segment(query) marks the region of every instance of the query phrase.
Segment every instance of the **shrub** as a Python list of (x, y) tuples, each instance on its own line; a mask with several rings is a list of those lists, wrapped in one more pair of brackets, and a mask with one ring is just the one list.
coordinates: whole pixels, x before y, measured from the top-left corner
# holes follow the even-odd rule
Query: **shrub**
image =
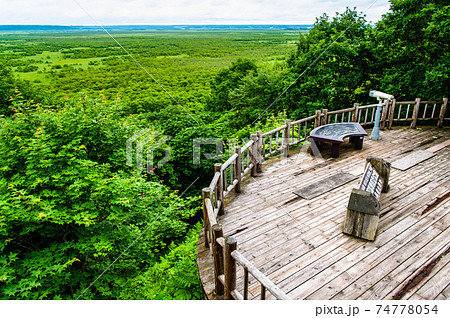
[[(3, 119), (1, 123), (0, 140), (0, 299), (74, 299), (111, 264), (107, 272), (84, 294), (83, 298), (109, 299), (116, 298), (125, 282), (153, 265), (166, 253), (173, 242), (182, 241), (190, 226), (189, 222), (196, 213), (198, 204), (194, 198), (184, 199), (158, 182), (146, 180), (145, 176), (125, 165), (125, 142), (139, 127), (132, 117), (121, 119), (121, 104), (117, 101), (109, 102), (101, 98), (95, 100), (82, 95), (77, 99), (67, 100), (58, 107), (43, 107), (18, 100), (14, 101), (15, 115), (11, 118)], [(113, 262), (120, 255), (120, 260)]]

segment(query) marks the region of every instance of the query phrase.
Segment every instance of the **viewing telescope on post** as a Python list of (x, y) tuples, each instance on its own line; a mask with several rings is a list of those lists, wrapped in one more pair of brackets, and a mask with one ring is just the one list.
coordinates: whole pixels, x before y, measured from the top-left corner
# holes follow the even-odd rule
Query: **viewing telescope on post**
[(381, 137), (379, 131), (380, 121), (381, 117), (381, 113), (383, 105), (383, 100), (393, 100), (395, 96), (380, 91), (374, 90), (373, 90), (369, 92), (369, 97), (374, 97), (378, 99), (379, 103), (376, 109), (374, 126), (371, 134), (369, 138), (373, 140), (381, 140)]
[(373, 90), (369, 92), (369, 96), (377, 98), (379, 100), (386, 99), (390, 100), (394, 99), (394, 96), (380, 91), (374, 90)]

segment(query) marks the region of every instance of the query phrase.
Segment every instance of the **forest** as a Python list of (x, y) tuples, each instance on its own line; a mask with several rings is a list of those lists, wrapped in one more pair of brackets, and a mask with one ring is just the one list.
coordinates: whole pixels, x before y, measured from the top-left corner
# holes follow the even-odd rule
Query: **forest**
[[(281, 125), (286, 118), (297, 119), (314, 113), (316, 109), (336, 110), (371, 101), (368, 92), (373, 89), (382, 90), (401, 99), (425, 98), (429, 100), (447, 98), (450, 85), (450, 5), (444, 0), (391, 0), (390, 10), (373, 26), (359, 11), (350, 8), (331, 17), (325, 14), (317, 18), (309, 30), (286, 28), (262, 29), (113, 30), (110, 34), (96, 30), (0, 30), (0, 299), (203, 299), (196, 264), (196, 245), (202, 222), (201, 189), (209, 184), (215, 163), (227, 159), (227, 149), (241, 142), (256, 130), (267, 131)], [(193, 161), (193, 141), (197, 138), (215, 138), (223, 141), (224, 154), (211, 161), (202, 155), (199, 164)], [(140, 152), (133, 148), (130, 165), (129, 142), (138, 140), (144, 131), (151, 133)], [(150, 152), (153, 156), (153, 162), (132, 157)], [(170, 160), (162, 165), (158, 164), (167, 154), (170, 147)], [(202, 153), (214, 151), (204, 146)]]

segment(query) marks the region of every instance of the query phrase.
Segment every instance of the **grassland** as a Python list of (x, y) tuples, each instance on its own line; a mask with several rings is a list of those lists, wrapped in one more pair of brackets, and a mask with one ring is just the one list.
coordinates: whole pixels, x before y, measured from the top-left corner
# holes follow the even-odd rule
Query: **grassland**
[[(211, 73), (225, 67), (238, 58), (249, 58), (254, 60), (260, 65), (266, 64), (271, 65), (284, 61), (295, 47), (300, 31), (272, 30), (194, 31), (188, 30), (178, 31), (130, 31), (112, 32), (113, 36), (127, 51), (157, 74), (166, 74), (185, 71), (190, 74), (192, 69), (204, 70), (207, 78), (211, 78)], [(112, 70), (111, 60), (115, 59), (128, 63), (129, 59), (119, 58), (127, 54), (107, 34), (96, 31), (79, 32), (3, 33), (0, 42), (0, 56), (9, 60), (14, 72), (17, 77), (42, 85), (57, 87), (62, 78), (69, 79), (71, 75), (78, 76), (82, 73), (86, 76), (93, 76), (92, 71), (106, 68)], [(72, 91), (86, 88), (77, 86), (68, 89)]]

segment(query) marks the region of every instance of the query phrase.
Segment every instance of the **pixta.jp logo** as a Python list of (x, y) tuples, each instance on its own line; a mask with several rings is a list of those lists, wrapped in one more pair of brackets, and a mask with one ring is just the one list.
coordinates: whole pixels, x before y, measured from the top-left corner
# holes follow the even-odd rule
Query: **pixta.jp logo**
[[(140, 171), (142, 171), (146, 165), (148, 173), (153, 173), (156, 166), (154, 166), (155, 154), (156, 150), (163, 150), (164, 152), (163, 157), (157, 163), (157, 167), (160, 168), (171, 159), (171, 147), (165, 142), (171, 138), (157, 131), (153, 131), (150, 129), (143, 129), (136, 133), (126, 141), (126, 164), (129, 166), (133, 166), (133, 158), (135, 156), (136, 164), (136, 168)], [(135, 151), (135, 155), (133, 156), (133, 145), (136, 144)], [(146, 161), (144, 164), (144, 148), (146, 153)]]

